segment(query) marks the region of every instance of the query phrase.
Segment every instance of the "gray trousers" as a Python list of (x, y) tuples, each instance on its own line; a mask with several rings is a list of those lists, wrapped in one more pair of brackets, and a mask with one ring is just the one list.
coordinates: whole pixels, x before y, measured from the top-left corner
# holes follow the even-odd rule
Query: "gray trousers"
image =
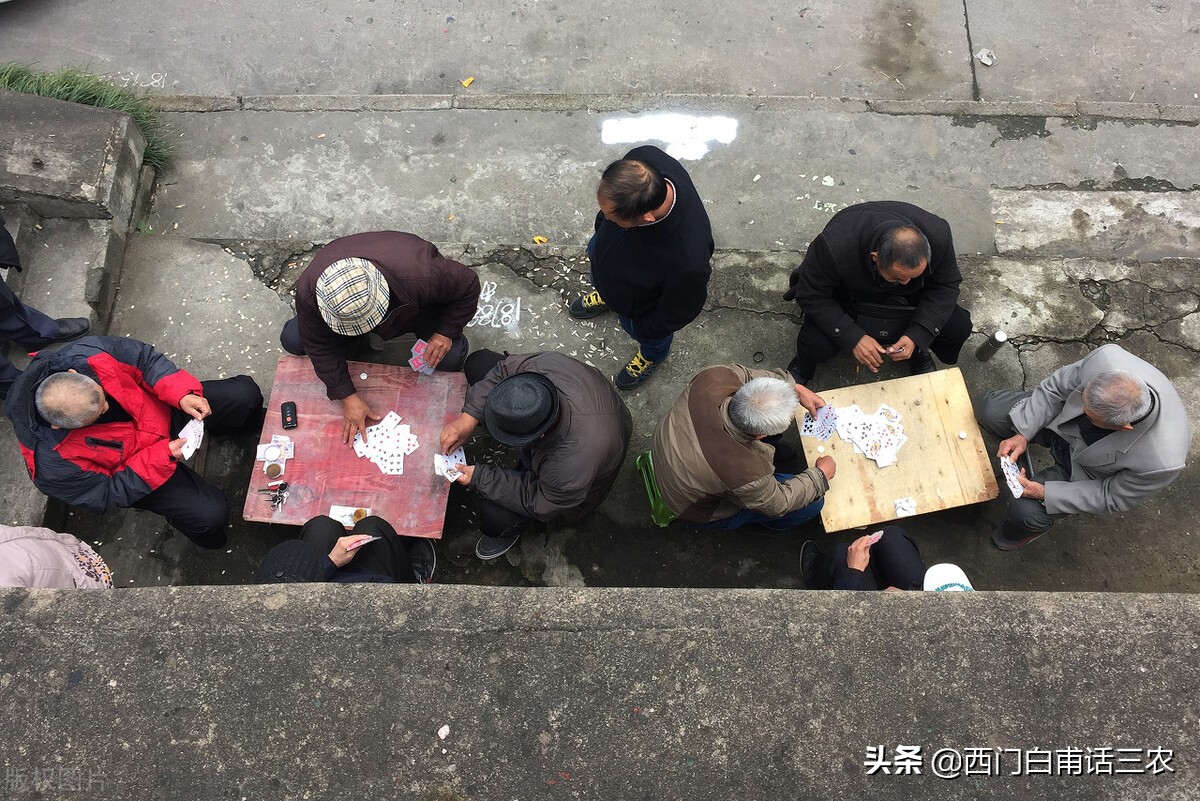
[[(1002, 440), (1014, 436), (1017, 432), (1009, 416), (1010, 410), (1019, 402), (1031, 396), (1032, 391), (1006, 390), (993, 390), (985, 395), (977, 406), (976, 417), (981, 427)], [(1023, 498), (1010, 498), (1005, 526), (1007, 536), (1012, 539), (1021, 539), (1030, 535), (1043, 532), (1051, 527), (1056, 519), (1064, 516), (1048, 514), (1043, 501)], [(1049, 481), (1069, 481), (1071, 473), (1069, 445), (1050, 430), (1042, 430), (1030, 441), (1050, 448), (1055, 461), (1053, 465), (1044, 470), (1029, 477), (1031, 481), (1042, 483)]]

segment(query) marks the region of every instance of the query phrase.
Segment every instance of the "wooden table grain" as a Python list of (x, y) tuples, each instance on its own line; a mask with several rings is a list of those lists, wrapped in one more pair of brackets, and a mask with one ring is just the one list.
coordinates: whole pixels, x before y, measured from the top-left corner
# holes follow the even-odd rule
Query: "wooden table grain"
[[(998, 496), (997, 481), (974, 414), (972, 404), (959, 368), (948, 368), (926, 374), (817, 392), (822, 398), (836, 408), (856, 404), (869, 416), (884, 402), (902, 414), (903, 431), (908, 438), (893, 465), (881, 468), (835, 434), (823, 443), (814, 437), (800, 437), (808, 464), (812, 466), (821, 455), (833, 456), (838, 467), (826, 496), (821, 518), (827, 532), (840, 531), (897, 519), (893, 500), (908, 497), (915, 499), (917, 515), (990, 500)], [(825, 454), (816, 452), (819, 445), (825, 448)]]
[[(328, 514), (332, 505), (365, 508), (390, 522), (400, 534), (437, 539), (441, 537), (450, 483), (432, 471), (442, 427), (460, 413), (466, 389), (465, 377), (460, 373), (437, 372), (430, 376), (418, 375), (408, 367), (351, 362), (347, 363), (357, 391), (379, 416), (395, 410), (418, 436), (419, 448), (406, 457), (403, 476), (388, 476), (366, 458), (359, 458), (351, 446), (341, 442), (342, 413), (340, 401), (330, 401), (308, 358), (286, 355), (279, 360), (260, 443), (268, 443), (275, 434), (289, 435), (295, 443), (295, 457), (287, 462), (284, 478), (289, 484), (289, 500), (274, 512), (267, 496), (256, 492), (269, 481), (263, 471), (263, 462), (257, 462), (250, 481), (243, 516), (248, 521), (300, 525), (319, 514)], [(287, 400), (297, 403), (298, 428), (283, 431), (279, 406)]]

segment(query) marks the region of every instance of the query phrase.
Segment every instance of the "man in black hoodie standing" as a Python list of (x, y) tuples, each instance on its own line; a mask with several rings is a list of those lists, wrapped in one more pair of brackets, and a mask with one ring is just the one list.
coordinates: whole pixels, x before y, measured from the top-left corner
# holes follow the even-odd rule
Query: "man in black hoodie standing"
[(932, 372), (935, 367), (930, 351), (946, 364), (956, 364), (960, 350), (971, 332), (971, 315), (957, 304), (961, 279), (948, 222), (910, 203), (877, 201), (850, 206), (837, 213), (810, 245), (801, 265), (793, 272), (785, 300), (795, 300), (805, 314), (797, 340), (797, 355), (787, 367), (797, 382), (806, 385), (812, 380), (817, 365), (844, 351), (873, 372), (878, 372), (885, 356), (894, 362), (907, 361), (912, 374)]
[(639, 349), (613, 380), (618, 388), (629, 391), (642, 384), (668, 355), (674, 335), (698, 316), (706, 300), (714, 245), (708, 216), (692, 181), (680, 163), (655, 146), (637, 147), (605, 169), (596, 195), (599, 207), (593, 236), (588, 246), (594, 290), (570, 303), (569, 313), (577, 319), (589, 319), (610, 310), (617, 311), (622, 328), (638, 342)]

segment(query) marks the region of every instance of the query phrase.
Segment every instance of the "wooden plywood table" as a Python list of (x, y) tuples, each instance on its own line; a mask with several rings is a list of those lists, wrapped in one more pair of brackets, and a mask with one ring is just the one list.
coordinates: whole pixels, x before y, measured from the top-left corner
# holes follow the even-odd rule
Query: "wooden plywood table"
[[(998, 486), (960, 369), (948, 368), (931, 373), (873, 383), (821, 391), (817, 393), (836, 408), (856, 404), (869, 416), (884, 402), (901, 413), (904, 433), (908, 438), (893, 465), (881, 468), (836, 434), (823, 442), (813, 437), (800, 437), (808, 465), (812, 466), (821, 455), (833, 456), (838, 467), (831, 483), (821, 515), (826, 532), (840, 531), (897, 519), (893, 500), (908, 497), (915, 499), (917, 515), (994, 499), (998, 494)], [(825, 454), (817, 453), (817, 446), (824, 446)], [(959, 432), (966, 432), (966, 439), (959, 438)]]
[[(467, 386), (462, 373), (436, 373), (426, 377), (413, 372), (409, 367), (349, 362), (349, 371), (358, 393), (379, 416), (394, 409), (418, 436), (419, 448), (405, 458), (403, 476), (387, 476), (367, 458), (359, 458), (350, 445), (341, 442), (342, 410), (340, 401), (329, 400), (307, 357), (283, 356), (279, 361), (260, 443), (269, 443), (273, 434), (289, 435), (295, 443), (295, 457), (287, 462), (285, 476), (290, 494), (286, 503), (274, 512), (268, 496), (256, 492), (269, 481), (263, 471), (263, 461), (255, 462), (243, 515), (249, 521), (301, 525), (318, 514), (328, 514), (331, 505), (365, 508), (390, 522), (401, 535), (441, 538), (450, 483), (433, 472), (433, 455), (437, 452), (440, 433), (445, 424), (459, 415)], [(283, 431), (279, 406), (287, 400), (297, 403), (298, 428)]]

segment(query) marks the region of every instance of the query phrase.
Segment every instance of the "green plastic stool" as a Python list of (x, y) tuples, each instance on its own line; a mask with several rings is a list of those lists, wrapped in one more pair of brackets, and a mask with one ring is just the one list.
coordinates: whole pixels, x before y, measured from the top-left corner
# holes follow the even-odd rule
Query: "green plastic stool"
[(635, 461), (636, 466), (643, 479), (650, 504), (652, 520), (660, 527), (666, 527), (678, 517), (663, 503), (656, 480), (650, 450), (639, 455)]

